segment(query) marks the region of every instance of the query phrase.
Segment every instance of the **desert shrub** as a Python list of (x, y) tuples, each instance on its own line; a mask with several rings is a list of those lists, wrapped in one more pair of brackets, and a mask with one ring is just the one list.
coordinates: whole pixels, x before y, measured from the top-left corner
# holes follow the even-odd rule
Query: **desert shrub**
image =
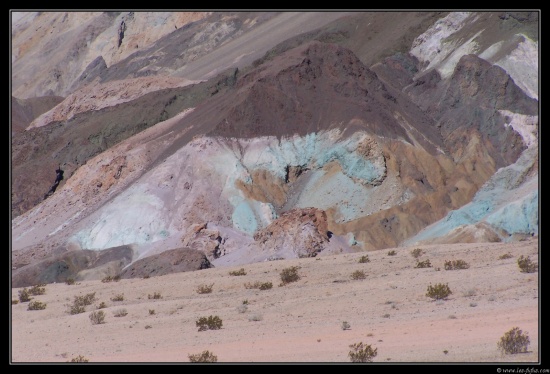
[(123, 301), (124, 299), (124, 295), (122, 294), (118, 294), (114, 296), (109, 300), (114, 301)]
[(105, 276), (107, 277), (102, 278), (101, 282), (103, 283), (107, 283), (112, 281), (114, 279), (110, 276)]
[(429, 259), (428, 259), (424, 261), (417, 261), (415, 268), (428, 268), (432, 267), (432, 266)]
[(90, 293), (82, 296), (75, 296), (74, 301), (74, 305), (78, 305), (85, 306), (90, 305), (95, 301), (96, 301), (95, 295), (95, 291), (94, 293)]
[(387, 313), (383, 315), (382, 318), (390, 318), (390, 314)]
[(366, 275), (364, 271), (358, 270), (351, 274), (351, 278), (354, 280), (358, 280), (365, 279), (366, 277)]
[(46, 309), (46, 305), (48, 304), (38, 301), (31, 301), (28, 305), (27, 311), (28, 310), (41, 310)]
[(153, 327), (150, 325), (145, 325), (144, 327), (145, 329), (149, 329)]
[(434, 286), (430, 285), (429, 284), (426, 295), (427, 296), (433, 299), (438, 300), (447, 298), (452, 292), (448, 286), (447, 284), (446, 284), (439, 283)]
[(19, 303), (19, 300), (15, 299), (12, 299), (11, 304), (14, 305)]
[(368, 256), (369, 255), (364, 255), (360, 257), (358, 261), (360, 263), (366, 263), (370, 262), (370, 260)]
[(69, 314), (73, 315), (83, 313), (85, 312), (85, 306), (76, 304), (74, 304), (69, 306)]
[(76, 314), (84, 313), (85, 311), (85, 306), (90, 305), (96, 300), (95, 295), (95, 291), (94, 293), (90, 293), (82, 296), (75, 296), (74, 299), (73, 304), (69, 306), (69, 314), (73, 315)]
[(149, 294), (148, 295), (148, 299), (162, 299), (162, 296), (160, 292), (154, 292), (154, 294), (153, 295)]
[(202, 294), (206, 294), (211, 293), (213, 288), (213, 284), (208, 285), (206, 284), (202, 284), (204, 285), (199, 285), (196, 290), (197, 293)]
[(286, 268), (281, 271), (280, 275), (282, 282), (283, 285), (293, 282), (297, 281), (301, 278), (300, 277), (298, 273), (298, 269), (301, 267), (295, 266), (291, 266), (293, 267)]
[(373, 358), (377, 356), (377, 348), (373, 348), (369, 345), (368, 345), (361, 342), (353, 344), (349, 346), (351, 349), (348, 354), (350, 361), (355, 363), (368, 362), (372, 362)]
[(41, 295), (45, 294), (45, 284), (39, 284), (30, 288), (28, 292), (29, 292), (30, 295), (35, 295), (33, 296)]
[(240, 313), (244, 313), (248, 310), (248, 306), (242, 304), (237, 307), (237, 311)]
[(200, 329), (197, 331), (214, 330), (221, 329), (222, 325), (222, 321), (218, 316), (214, 316), (210, 315), (209, 317), (201, 317), (196, 321), (196, 325)]
[(265, 283), (261, 283), (259, 287), (260, 290), (267, 290), (272, 288), (273, 287), (272, 282), (263, 282)]
[(155, 315), (155, 310), (153, 309), (149, 309), (149, 315)]
[(217, 362), (217, 356), (215, 355), (211, 352), (207, 350), (206, 350), (201, 353), (197, 354), (189, 354), (188, 357), (190, 362), (197, 363), (210, 363)]
[(257, 313), (250, 315), (248, 318), (249, 321), (261, 321), (263, 318), (264, 317), (260, 314)]
[(514, 354), (527, 352), (527, 349), (530, 343), (530, 339), (527, 332), (524, 334), (520, 328), (514, 327), (503, 335), (500, 340), (497, 344), (498, 349), (502, 351), (503, 354)]
[(415, 258), (418, 258), (424, 253), (422, 249), (420, 248), (416, 248), (411, 251), (411, 255)]
[(532, 262), (529, 256), (525, 257), (522, 255), (518, 258), (517, 262), (521, 272), (528, 273), (532, 273), (537, 271), (538, 267), (538, 265)]
[(115, 311), (113, 312), (115, 313), (113, 313), (115, 317), (122, 317), (127, 315), (128, 313), (126, 309), (122, 308), (123, 309), (119, 309)]
[(242, 301), (243, 306), (244, 305), (248, 305), (249, 304), (248, 299), (246, 299)]
[(394, 256), (396, 255), (396, 251), (395, 250), (391, 250), (386, 254), (389, 256)]
[(31, 299), (29, 292), (27, 288), (24, 288), (18, 292), (20, 302), (29, 302)]
[(244, 284), (245, 288), (248, 289), (254, 289), (267, 290), (272, 288), (273, 287), (272, 282), (261, 282), (257, 281), (253, 283), (251, 283), (249, 282)]
[(109, 276), (104, 277), (101, 281), (104, 283), (113, 282), (117, 282), (121, 280), (120, 275), (117, 275), (113, 277)]
[(93, 325), (94, 324), (104, 324), (105, 314), (103, 311), (92, 311), (94, 312), (90, 313), (89, 317)]
[(469, 289), (465, 291), (464, 290), (463, 296), (466, 297), (471, 297), (476, 295), (476, 290), (474, 289)]
[(143, 279), (149, 279), (150, 277), (150, 275), (148, 274), (146, 275), (145, 276), (144, 274)]
[(105, 302), (101, 302), (98, 307), (98, 309), (102, 309), (107, 307), (107, 304)]
[(71, 359), (70, 361), (66, 361), (69, 362), (80, 363), (89, 362), (89, 359), (81, 355), (80, 355), (76, 357)]
[(236, 271), (231, 271), (230, 270), (229, 275), (236, 276), (243, 276), (247, 274), (244, 268), (242, 268)]
[(350, 324), (346, 321), (343, 321), (341, 325), (342, 330), (349, 330), (351, 328)]
[(68, 285), (74, 285), (75, 283), (75, 282), (74, 278), (67, 278), (65, 283)]
[(444, 262), (444, 266), (445, 270), (452, 270), (467, 269), (471, 266), (468, 263), (463, 260), (455, 260), (451, 261), (446, 261)]
[(499, 255), (499, 259), (503, 260), (504, 259), (508, 259), (513, 257), (513, 255), (509, 253), (506, 253), (504, 254), (500, 256)]

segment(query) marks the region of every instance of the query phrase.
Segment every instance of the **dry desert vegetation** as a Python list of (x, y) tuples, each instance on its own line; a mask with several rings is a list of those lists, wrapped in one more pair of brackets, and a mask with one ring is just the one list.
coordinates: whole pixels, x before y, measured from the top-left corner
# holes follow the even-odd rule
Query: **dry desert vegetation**
[[(377, 351), (373, 363), (420, 362), (539, 362), (539, 272), (522, 272), (518, 264), (520, 257), (538, 264), (538, 237), (529, 240), (512, 243), (485, 243), (429, 245), (289, 260), (275, 260), (235, 267), (221, 267), (140, 279), (109, 279), (38, 285), (27, 302), (19, 302), (20, 289), (12, 288), (11, 333), (11, 358), (13, 363), (50, 362), (158, 362), (183, 363), (215, 356), (219, 362), (350, 362), (350, 345), (361, 343)], [(530, 337), (527, 352), (504, 355), (497, 345), (501, 338), (515, 326)], [(427, 296), (428, 290), (445, 285), (451, 293), (445, 298), (437, 300)]]

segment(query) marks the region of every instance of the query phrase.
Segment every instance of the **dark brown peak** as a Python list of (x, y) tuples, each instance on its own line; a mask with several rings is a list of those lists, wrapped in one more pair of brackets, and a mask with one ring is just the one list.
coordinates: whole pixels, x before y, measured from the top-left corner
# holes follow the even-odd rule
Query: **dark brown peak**
[[(477, 107), (495, 110), (500, 110), (504, 109), (523, 114), (534, 115), (538, 114), (538, 101), (531, 98), (519, 88), (505, 70), (499, 66), (493, 65), (487, 61), (475, 55), (465, 55), (459, 61), (450, 80), (446, 99), (442, 102), (452, 107), (456, 106), (458, 101), (465, 102), (475, 102)], [(443, 105), (441, 110), (448, 110), (447, 106)]]
[(458, 63), (455, 68), (455, 71), (453, 75), (461, 71), (467, 71), (471, 70), (476, 71), (481, 71), (486, 70), (492, 66), (492, 64), (474, 54), (470, 54), (466, 55), (463, 55), (460, 59)]
[(332, 78), (348, 76), (367, 80), (367, 82), (377, 79), (376, 74), (369, 70), (358, 58), (351, 50), (336, 44), (319, 42), (320, 41), (310, 41), (284, 52), (252, 70), (239, 79), (238, 87), (242, 87), (255, 82), (265, 82), (275, 77), (288, 76), (286, 75), (296, 73), (300, 76), (293, 79), (304, 78), (308, 81), (322, 76)]

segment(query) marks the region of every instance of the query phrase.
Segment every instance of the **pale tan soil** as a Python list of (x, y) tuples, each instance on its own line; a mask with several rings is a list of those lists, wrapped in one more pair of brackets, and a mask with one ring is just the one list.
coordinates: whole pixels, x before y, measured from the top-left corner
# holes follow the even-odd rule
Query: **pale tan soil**
[[(11, 328), (11, 362), (66, 362), (80, 354), (93, 362), (188, 362), (187, 355), (209, 350), (218, 356), (218, 362), (348, 362), (349, 345), (361, 341), (378, 348), (377, 362), (539, 362), (539, 273), (520, 273), (516, 260), (522, 253), (538, 263), (538, 238), (514, 243), (483, 243), (422, 246), (426, 253), (419, 260), (429, 259), (434, 267), (423, 269), (414, 268), (416, 261), (410, 253), (412, 247), (396, 248), (396, 256), (387, 256), (388, 250), (367, 252), (371, 262), (362, 264), (357, 261), (365, 252), (294, 260), (282, 260), (245, 265), (247, 276), (230, 276), (228, 272), (239, 268), (217, 268), (144, 279), (125, 279), (118, 282), (84, 281), (75, 285), (47, 284), (45, 295), (35, 296), (35, 300), (47, 303), (46, 310), (28, 311), (26, 302), (12, 305)], [(496, 347), (501, 335), (516, 326), (529, 333), (531, 342), (528, 353), (502, 356)], [(70, 315), (66, 311), (76, 296), (96, 292), (97, 301), (82, 314)], [(428, 284), (447, 283), (453, 293), (446, 301), (436, 302), (425, 296)], [(200, 316), (218, 315), (223, 321), (223, 329), (198, 332), (195, 322)], [(288, 266), (299, 266), (300, 281), (280, 287), (279, 273)], [(107, 303), (105, 324), (93, 325), (88, 316), (102, 302)], [(472, 265), (469, 269), (449, 271), (443, 269), (444, 261), (462, 259)], [(244, 283), (256, 281), (273, 282), (273, 288), (265, 291), (244, 288)], [(213, 294), (197, 294), (196, 289), (199, 284), (213, 284)], [(351, 280), (350, 274), (363, 269), (368, 276), (363, 280)], [(244, 300), (248, 300), (248, 311), (240, 314), (237, 310)], [(125, 301), (114, 302), (109, 299), (122, 292)], [(123, 317), (115, 317), (114, 312), (123, 308), (129, 313)], [(162, 293), (162, 299), (147, 299), (156, 292)], [(351, 325), (351, 330), (341, 330), (343, 320)], [(513, 258), (502, 260), (498, 257), (508, 252)], [(261, 315), (261, 321), (249, 321), (252, 315)], [(12, 289), (12, 299), (16, 299), (19, 289)]]

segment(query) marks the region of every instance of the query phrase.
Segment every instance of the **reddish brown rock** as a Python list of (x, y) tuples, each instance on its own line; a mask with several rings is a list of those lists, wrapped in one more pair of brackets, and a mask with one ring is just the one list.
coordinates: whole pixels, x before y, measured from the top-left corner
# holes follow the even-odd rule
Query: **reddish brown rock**
[(324, 249), (329, 240), (327, 225), (327, 216), (325, 211), (315, 208), (307, 208), (301, 209), (297, 208), (284, 213), (269, 225), (255, 233), (254, 238), (262, 249), (277, 252), (283, 250), (291, 250), (299, 257), (314, 257), (318, 253)]

